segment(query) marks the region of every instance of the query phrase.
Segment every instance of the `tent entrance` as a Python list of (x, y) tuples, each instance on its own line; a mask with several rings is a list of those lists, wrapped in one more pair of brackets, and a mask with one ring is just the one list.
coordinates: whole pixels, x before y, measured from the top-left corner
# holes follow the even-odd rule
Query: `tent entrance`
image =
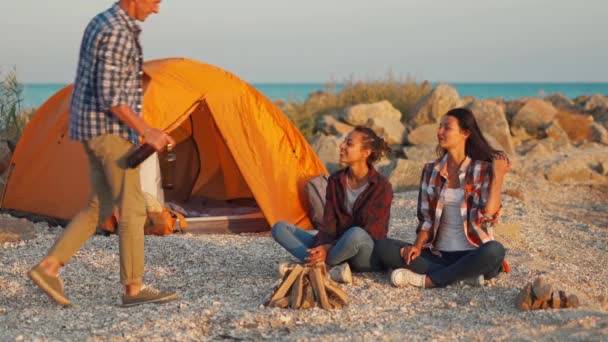
[[(142, 173), (146, 173), (148, 177), (142, 175), (142, 187), (156, 193), (152, 195), (164, 202), (166, 206), (183, 213), (187, 219), (190, 232), (203, 233), (227, 233), (268, 231), (269, 226), (255, 199), (218, 130), (206, 104), (202, 103), (178, 128), (171, 132), (177, 143), (175, 150), (176, 162), (174, 185), (172, 190), (161, 190), (160, 185), (160, 170), (157, 159), (150, 161), (151, 166), (142, 166)], [(147, 178), (155, 179), (147, 185), (143, 180)], [(159, 177), (149, 176), (156, 173)]]

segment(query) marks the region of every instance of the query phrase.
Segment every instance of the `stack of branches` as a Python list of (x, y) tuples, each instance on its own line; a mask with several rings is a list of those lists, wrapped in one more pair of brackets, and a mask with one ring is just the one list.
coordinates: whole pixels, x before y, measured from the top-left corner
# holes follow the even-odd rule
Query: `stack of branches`
[(305, 309), (314, 307), (317, 305), (324, 310), (339, 309), (350, 304), (347, 294), (333, 281), (328, 277), (324, 263), (319, 263), (312, 266), (304, 266), (300, 264), (296, 264), (292, 269), (286, 272), (280, 284), (275, 290), (265, 305), (272, 307), (300, 309)]

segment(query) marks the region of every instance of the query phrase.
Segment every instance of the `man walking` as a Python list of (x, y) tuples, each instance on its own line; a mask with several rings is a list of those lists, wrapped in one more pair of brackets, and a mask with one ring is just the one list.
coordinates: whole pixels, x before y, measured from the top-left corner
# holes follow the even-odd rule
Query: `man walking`
[(35, 284), (59, 304), (69, 305), (70, 301), (65, 295), (59, 271), (94, 233), (97, 225), (112, 214), (114, 205), (119, 209), (119, 228), (120, 273), (124, 291), (122, 298), (122, 306), (164, 302), (176, 299), (178, 294), (163, 292), (143, 284), (144, 260), (144, 246), (145, 200), (141, 189), (139, 169), (126, 168), (126, 155), (138, 145), (139, 136), (159, 152), (168, 144), (176, 144), (167, 133), (149, 126), (141, 117), (143, 94), (143, 57), (139, 39), (140, 29), (136, 21), (144, 22), (151, 13), (158, 13), (160, 0), (120, 0), (110, 8), (94, 17), (85, 30), (81, 45), (77, 73), (72, 96), (69, 123), (70, 138), (82, 142), (89, 161), (90, 180), (92, 193), (87, 207), (75, 216), (46, 256), (28, 274)]

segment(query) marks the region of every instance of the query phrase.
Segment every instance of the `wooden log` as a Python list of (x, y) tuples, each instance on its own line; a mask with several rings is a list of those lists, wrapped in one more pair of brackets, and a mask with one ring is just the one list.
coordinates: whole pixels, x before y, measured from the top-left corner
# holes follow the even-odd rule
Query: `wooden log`
[(295, 309), (300, 308), (303, 295), (303, 279), (306, 273), (308, 273), (308, 269), (306, 268), (300, 272), (291, 288), (290, 293), (289, 303), (290, 308)]
[(304, 282), (303, 287), (303, 297), (302, 302), (300, 308), (302, 309), (306, 309), (311, 308), (315, 306), (315, 299), (314, 292), (312, 286), (308, 277), (308, 275), (305, 275), (303, 282)]
[(270, 307), (287, 308), (289, 304), (289, 300), (287, 297), (283, 297), (281, 298), (280, 298), (270, 301), (268, 305)]
[(347, 294), (332, 281), (328, 278), (324, 278), (324, 282), (325, 288), (330, 298), (335, 298), (339, 302), (341, 306), (348, 306), (349, 304), (349, 299)]
[(322, 309), (329, 310), (331, 309), (328, 298), (325, 288), (323, 280), (323, 276), (321, 268), (325, 266), (319, 267), (316, 264), (309, 273), (309, 278), (313, 288), (314, 293), (318, 303)]
[(295, 281), (304, 268), (298, 264), (293, 269), (272, 296), (271, 295), (270, 302), (272, 302), (281, 298), (286, 297), (286, 296), (292, 285)]

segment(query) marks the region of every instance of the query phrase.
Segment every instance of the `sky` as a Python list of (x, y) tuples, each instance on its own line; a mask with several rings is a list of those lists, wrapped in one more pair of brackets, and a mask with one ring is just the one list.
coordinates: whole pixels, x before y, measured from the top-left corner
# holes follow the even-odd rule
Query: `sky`
[[(159, 15), (153, 15), (143, 24), (142, 43), (146, 59), (170, 57), (187, 57), (219, 66), (250, 82), (320, 82), (382, 78), (390, 71), (396, 76), (442, 82), (608, 82), (608, 0), (302, 0), (162, 0)], [(0, 0), (0, 69), (16, 68), (21, 82), (68, 83), (74, 80), (79, 45), (85, 26), (94, 15), (112, 5), (113, 1), (101, 0)]]

